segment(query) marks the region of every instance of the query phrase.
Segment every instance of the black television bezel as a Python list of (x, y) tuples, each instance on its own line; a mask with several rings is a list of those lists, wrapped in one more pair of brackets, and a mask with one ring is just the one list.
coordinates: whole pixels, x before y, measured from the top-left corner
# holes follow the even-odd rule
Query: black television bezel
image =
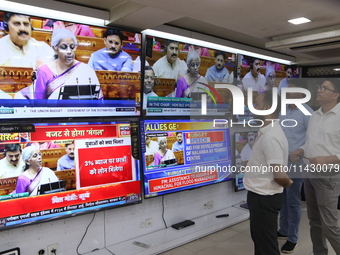
[[(213, 185), (216, 185), (226, 183), (233, 180), (233, 177), (231, 172), (229, 177), (226, 180), (215, 183), (204, 184), (200, 186), (194, 187), (190, 187), (182, 190), (178, 190), (170, 192), (163, 194), (152, 196), (147, 196), (147, 198), (145, 192), (145, 188), (144, 169), (145, 159), (144, 155), (142, 151), (142, 146), (143, 140), (145, 144), (145, 137), (144, 139), (145, 133), (140, 132), (140, 137), (141, 143), (140, 149), (141, 153), (140, 168), (140, 179), (142, 183), (143, 200), (144, 199), (151, 199), (165, 196), (178, 193), (183, 192), (199, 189)], [(187, 117), (189, 116), (183, 117), (184, 116), (180, 117), (167, 116), (160, 119), (159, 117), (148, 116), (140, 120), (140, 127), (143, 125), (145, 120), (156, 120), (167, 121), (186, 120), (188, 121), (193, 120), (201, 120), (208, 119), (210, 120), (215, 118), (217, 119), (222, 116), (215, 116), (213, 117), (209, 116), (209, 118), (202, 118), (202, 116), (195, 116)], [(230, 159), (232, 166), (232, 162), (231, 143), (232, 145), (230, 128), (228, 125), (229, 132), (230, 152), (231, 161)], [(144, 130), (144, 125), (143, 128)]]
[[(141, 31), (126, 28), (122, 28), (111, 26), (94, 25), (81, 22), (76, 22), (78, 24), (86, 25), (100, 28), (109, 29), (116, 29), (123, 32), (127, 32), (139, 34), (141, 39), (140, 45), (141, 44), (140, 58), (141, 62), (140, 71), (135, 73), (140, 73), (140, 76), (144, 73), (145, 60), (145, 56), (143, 53), (144, 44), (143, 39), (143, 35)], [(64, 120), (70, 120), (79, 118), (80, 120), (86, 118), (92, 118), (95, 116), (83, 116), (79, 117), (73, 116), (51, 117), (45, 116), (47, 117), (39, 117), (37, 113), (37, 116), (28, 118), (29, 122), (38, 122), (36, 121), (29, 121), (37, 119), (44, 119), (39, 122), (49, 122), (50, 120), (49, 118)], [(50, 19), (49, 17), (43, 16), (39, 16), (35, 14), (30, 14), (30, 12), (25, 13), (21, 12), (11, 11), (0, 9), (0, 12), (5, 13), (5, 12), (16, 13), (25, 16), (30, 16), (30, 18), (35, 17), (41, 19)], [(103, 115), (99, 115), (100, 118), (124, 118), (129, 117), (127, 118), (141, 117), (142, 113), (140, 109), (138, 116), (133, 114), (127, 115), (117, 115), (113, 116)], [(26, 116), (17, 116), (19, 117), (7, 118), (5, 119), (15, 123)], [(140, 90), (139, 92), (141, 96), (143, 91), (142, 76), (141, 76), (140, 85)], [(75, 23), (75, 22), (66, 20), (62, 16), (56, 20), (66, 22), (71, 22)], [(44, 29), (34, 28), (34, 30), (47, 31)], [(36, 107), (32, 109), (36, 109), (40, 107)], [(95, 37), (98, 38), (100, 37)], [(103, 39), (105, 38), (100, 38)], [(142, 95), (141, 99), (142, 100)]]
[[(143, 43), (142, 48), (143, 61), (142, 65), (143, 65), (141, 76), (141, 81), (142, 79), (141, 86), (141, 117), (146, 118), (151, 118), (156, 119), (154, 118), (164, 117), (162, 114), (156, 115), (147, 115), (146, 112), (147, 108), (145, 109), (143, 108), (144, 102), (144, 96), (142, 96), (144, 92), (144, 73), (145, 63), (147, 59), (147, 41), (146, 37), (152, 37), (159, 38), (165, 40), (172, 40), (177, 41), (181, 44), (190, 44), (183, 41), (179, 41), (176, 39), (172, 39), (171, 36), (167, 38), (166, 37), (149, 35), (148, 33), (142, 33), (142, 39)], [(223, 51), (224, 53), (233, 54), (235, 55), (234, 65), (233, 76), (233, 82), (234, 84), (237, 78), (237, 63), (238, 53), (233, 53), (225, 51)], [(165, 115), (165, 117), (169, 118), (198, 118), (201, 116), (199, 115), (183, 115), (176, 114), (172, 115)], [(218, 118), (230, 118), (232, 114), (232, 105), (231, 105), (227, 108), (231, 111), (223, 115), (215, 116)], [(222, 51), (220, 50), (211, 48), (207, 48), (209, 49), (217, 51)], [(205, 47), (205, 46), (198, 44), (194, 44), (201, 47)], [(209, 116), (213, 117), (216, 115), (212, 114)], [(186, 37), (190, 40), (192, 38)]]
[[(64, 213), (63, 215), (53, 216), (46, 218), (36, 220), (35, 221), (33, 217), (30, 221), (8, 226), (0, 226), (0, 234), (2, 230), (3, 231), (18, 228), (25, 226), (43, 223), (58, 220), (70, 218), (77, 216), (89, 214), (118, 208), (122, 208), (128, 206), (139, 204), (143, 202), (143, 191), (141, 183), (142, 182), (141, 169), (141, 158), (136, 159), (136, 173), (139, 177), (139, 183), (140, 196), (138, 201), (134, 201), (129, 203), (114, 205), (109, 205), (104, 207), (93, 209), (90, 208), (84, 211), (75, 212), (69, 211)], [(56, 124), (60, 123), (67, 124), (95, 123), (101, 122), (103, 123), (107, 122), (130, 123), (134, 121), (138, 121), (137, 118), (130, 119), (126, 119), (120, 118), (121, 119), (111, 118), (101, 118), (91, 119), (87, 118), (80, 121), (79, 119), (75, 120), (73, 119), (70, 121), (58, 121), (55, 119), (50, 120), (52, 121), (48, 121), (44, 120), (39, 122), (35, 120), (33, 124), (55, 123)], [(7, 125), (24, 124), (22, 123), (28, 124), (27, 121), (22, 120), (19, 122), (14, 120), (10, 120), (16, 122), (6, 122)], [(131, 144), (131, 150), (133, 150), (132, 142)], [(0, 125), (3, 124), (1, 120)]]

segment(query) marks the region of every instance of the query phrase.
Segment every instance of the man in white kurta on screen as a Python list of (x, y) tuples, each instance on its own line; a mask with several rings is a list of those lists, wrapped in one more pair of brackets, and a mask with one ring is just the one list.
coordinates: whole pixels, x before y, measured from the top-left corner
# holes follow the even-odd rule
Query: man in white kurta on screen
[(31, 67), (34, 69), (38, 69), (41, 65), (50, 61), (53, 59), (54, 53), (51, 47), (44, 42), (38, 41), (32, 37), (33, 28), (30, 22), (30, 18), (29, 16), (13, 13), (6, 12), (4, 15), (5, 26), (5, 30), (8, 34), (0, 39), (0, 46), (1, 50), (0, 59), (0, 66), (23, 67)]
[(5, 145), (4, 154), (4, 158), (0, 160), (0, 178), (3, 178), (16, 177), (22, 174), (24, 165), (25, 165), (23, 160), (22, 159), (22, 150), (20, 144), (7, 144)]
[(252, 148), (254, 144), (255, 140), (255, 132), (248, 132), (247, 137), (247, 143), (242, 149), (240, 154), (242, 161), (242, 165), (246, 166), (250, 158), (250, 156), (252, 152)]
[(178, 73), (180, 73), (182, 77), (186, 72), (187, 70), (187, 65), (184, 61), (179, 59), (179, 42), (167, 40), (165, 46), (164, 51), (166, 55), (156, 61), (153, 67), (156, 77), (161, 78), (177, 79), (178, 77)]

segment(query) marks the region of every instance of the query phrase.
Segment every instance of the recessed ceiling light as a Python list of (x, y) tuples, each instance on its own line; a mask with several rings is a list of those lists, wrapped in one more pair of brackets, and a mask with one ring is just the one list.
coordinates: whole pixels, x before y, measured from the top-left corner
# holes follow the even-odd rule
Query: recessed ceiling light
[(336, 71), (340, 71), (340, 68), (335, 68), (332, 70)]
[(295, 25), (297, 25), (310, 22), (312, 21), (304, 17), (299, 17), (301, 18), (292, 19), (287, 21)]

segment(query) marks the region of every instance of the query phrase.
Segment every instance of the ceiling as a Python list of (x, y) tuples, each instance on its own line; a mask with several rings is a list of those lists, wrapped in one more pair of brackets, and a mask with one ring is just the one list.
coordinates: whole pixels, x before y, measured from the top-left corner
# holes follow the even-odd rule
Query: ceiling
[[(297, 64), (308, 65), (319, 65), (340, 63), (340, 1), (336, 0), (246, 0), (94, 0), (69, 0), (53, 2), (65, 2), (110, 11), (110, 21), (109, 25), (141, 31), (148, 28), (152, 29), (164, 24), (221, 38), (260, 48), (295, 56)], [(302, 16), (309, 18), (312, 22), (296, 26), (287, 22), (287, 20)]]

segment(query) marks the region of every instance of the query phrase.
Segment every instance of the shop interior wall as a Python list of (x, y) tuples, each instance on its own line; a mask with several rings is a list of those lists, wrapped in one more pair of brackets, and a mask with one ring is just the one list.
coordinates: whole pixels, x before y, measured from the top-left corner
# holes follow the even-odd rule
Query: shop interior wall
[[(225, 209), (245, 201), (246, 199), (246, 191), (234, 192), (234, 186), (232, 181), (222, 183), (216, 184), (192, 190), (184, 191), (164, 196), (147, 199), (140, 204), (107, 210), (89, 214), (20, 227), (0, 232), (0, 250), (5, 250), (16, 247), (20, 247), (22, 254), (36, 255), (40, 249), (47, 249), (48, 245), (55, 244), (59, 245), (58, 255), (64, 255), (77, 254), (76, 250), (89, 224), (94, 216), (94, 219), (79, 249), (79, 254), (90, 253), (94, 250), (103, 248), (129, 240), (133, 241), (138, 237), (166, 228), (162, 218), (163, 202), (164, 204), (164, 218), (168, 228), (173, 224), (189, 219), (193, 219)], [(232, 141), (234, 132), (252, 131), (242, 127), (234, 127), (230, 129), (231, 133)], [(148, 228), (141, 228), (140, 225), (147, 219), (152, 219), (153, 225)], [(204, 208), (204, 204), (209, 201), (213, 201), (213, 208), (208, 210)], [(233, 144), (231, 151), (234, 151)]]

